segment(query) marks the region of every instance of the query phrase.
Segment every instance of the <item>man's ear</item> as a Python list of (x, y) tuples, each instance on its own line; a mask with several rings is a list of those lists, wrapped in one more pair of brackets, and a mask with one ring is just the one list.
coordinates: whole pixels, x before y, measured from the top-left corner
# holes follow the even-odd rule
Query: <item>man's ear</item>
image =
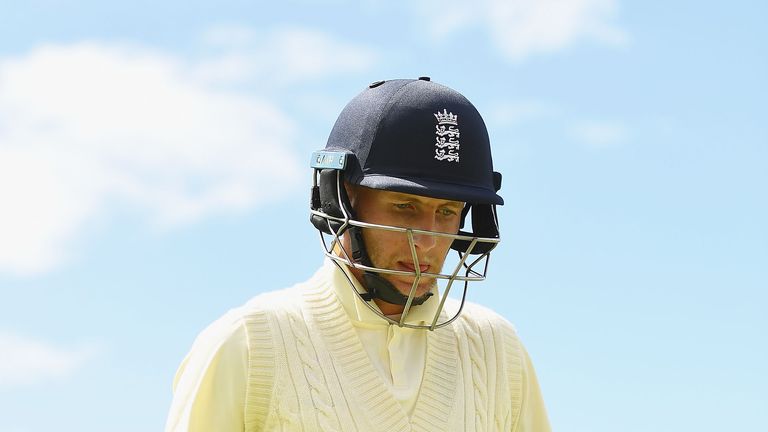
[(355, 207), (357, 194), (358, 190), (358, 186), (352, 184), (346, 181), (344, 181), (344, 185), (350, 204), (353, 208)]

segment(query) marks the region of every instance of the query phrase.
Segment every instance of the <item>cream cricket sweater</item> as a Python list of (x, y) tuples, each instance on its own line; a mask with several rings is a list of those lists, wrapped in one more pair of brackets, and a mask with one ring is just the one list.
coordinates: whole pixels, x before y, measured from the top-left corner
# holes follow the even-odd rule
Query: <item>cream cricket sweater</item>
[[(459, 319), (447, 327), (432, 332), (390, 326), (369, 310), (355, 295), (342, 272), (329, 260), (310, 280), (295, 287), (258, 296), (242, 307), (231, 311), (203, 331), (180, 366), (174, 382), (174, 397), (165, 431), (435, 431), (546, 431), (550, 429), (533, 367), (511, 324), (496, 314), (477, 305), (467, 304)], [(436, 306), (435, 295), (408, 316), (410, 322), (429, 321)]]

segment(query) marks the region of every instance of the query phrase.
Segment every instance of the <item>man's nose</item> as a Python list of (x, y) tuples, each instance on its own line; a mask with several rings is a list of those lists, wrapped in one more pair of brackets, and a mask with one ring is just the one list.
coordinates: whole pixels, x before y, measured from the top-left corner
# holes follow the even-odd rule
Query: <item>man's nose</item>
[[(413, 241), (416, 248), (421, 251), (427, 251), (433, 248), (436, 243), (436, 236), (417, 232), (413, 232)], [(437, 221), (435, 215), (431, 215), (420, 218), (418, 226), (412, 228), (425, 231), (435, 231)]]

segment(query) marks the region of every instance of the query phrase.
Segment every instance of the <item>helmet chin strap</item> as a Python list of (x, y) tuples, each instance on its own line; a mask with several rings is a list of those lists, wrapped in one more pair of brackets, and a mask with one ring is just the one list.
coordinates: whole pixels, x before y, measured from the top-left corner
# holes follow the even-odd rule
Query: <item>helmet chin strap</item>
[[(377, 298), (387, 303), (399, 305), (406, 305), (409, 297), (401, 293), (393, 284), (378, 273), (365, 270), (363, 276), (364, 288), (368, 291), (360, 296), (366, 301), (370, 301)], [(368, 267), (375, 267), (372, 262), (366, 250), (362, 234), (362, 228), (356, 226), (352, 226), (347, 229), (347, 232), (350, 236), (350, 241), (352, 252), (352, 258), (357, 262)], [(428, 292), (421, 296), (414, 297), (411, 304), (416, 305), (422, 304), (434, 293)]]

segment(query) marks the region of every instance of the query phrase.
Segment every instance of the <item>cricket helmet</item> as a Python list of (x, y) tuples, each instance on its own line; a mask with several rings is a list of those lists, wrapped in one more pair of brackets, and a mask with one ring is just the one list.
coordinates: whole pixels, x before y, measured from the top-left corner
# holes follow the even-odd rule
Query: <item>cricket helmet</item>
[[(459, 92), (423, 77), (415, 80), (404, 79), (374, 82), (347, 104), (338, 117), (324, 149), (312, 154), (313, 178), (310, 221), (319, 231), (326, 255), (336, 263), (363, 270), (365, 294), (360, 295), (370, 308), (389, 322), (403, 326), (434, 329), (446, 325), (458, 317), (465, 298), (468, 282), (484, 280), (490, 251), (500, 242), (496, 206), (504, 203), (497, 193), (501, 185), (501, 175), (493, 170), (489, 136), (484, 122), (476, 108)], [(357, 219), (346, 193), (345, 182), (357, 186), (429, 197), (464, 202), (460, 231), (450, 234), (371, 224)], [(368, 257), (362, 235), (362, 229), (399, 230), (408, 237), (413, 257), (417, 260), (413, 238), (413, 233), (449, 237), (453, 239), (451, 246), (461, 258), (451, 273), (420, 273), (418, 264), (412, 273), (375, 267)], [(446, 282), (433, 322), (416, 326), (405, 323), (409, 307), (425, 302), (429, 296), (415, 297), (416, 286), (421, 277), (430, 277)], [(455, 281), (464, 282), (464, 290), (458, 311), (440, 321), (440, 314), (451, 287)], [(405, 306), (402, 316), (396, 321), (384, 316), (368, 302), (375, 298)], [(401, 294), (382, 274), (405, 274), (414, 275), (414, 283), (409, 295)], [(350, 235), (351, 250), (345, 250), (340, 239), (342, 235)], [(472, 230), (464, 231), (466, 219), (471, 219)]]

